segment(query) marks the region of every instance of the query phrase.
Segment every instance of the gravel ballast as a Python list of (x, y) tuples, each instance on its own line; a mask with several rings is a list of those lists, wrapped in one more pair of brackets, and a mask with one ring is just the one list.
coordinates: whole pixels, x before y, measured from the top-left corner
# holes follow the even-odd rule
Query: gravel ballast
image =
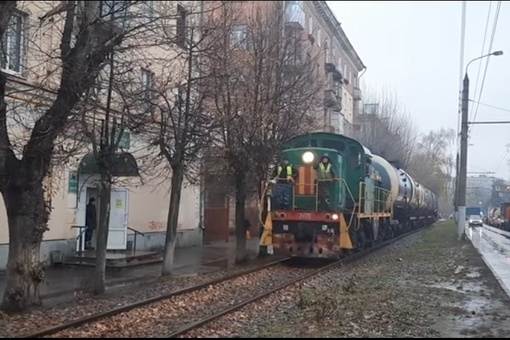
[(460, 242), (456, 241), (456, 225), (449, 220), (397, 243), (360, 262), (355, 266), (335, 269), (275, 294), (185, 335), (187, 337), (412, 337), (505, 337), (510, 327), (506, 321), (510, 314), (510, 301), (480, 256), (468, 240)]

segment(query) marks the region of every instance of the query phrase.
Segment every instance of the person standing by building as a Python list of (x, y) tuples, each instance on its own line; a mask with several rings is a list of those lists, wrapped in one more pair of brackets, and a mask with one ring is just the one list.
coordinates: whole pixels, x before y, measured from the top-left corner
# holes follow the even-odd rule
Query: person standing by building
[(93, 197), (89, 199), (89, 202), (86, 207), (86, 219), (85, 223), (86, 227), (85, 236), (85, 249), (92, 249), (91, 242), (92, 237), (93, 233), (97, 226), (97, 218), (96, 207), (94, 203), (95, 201), (95, 197), (94, 199)]

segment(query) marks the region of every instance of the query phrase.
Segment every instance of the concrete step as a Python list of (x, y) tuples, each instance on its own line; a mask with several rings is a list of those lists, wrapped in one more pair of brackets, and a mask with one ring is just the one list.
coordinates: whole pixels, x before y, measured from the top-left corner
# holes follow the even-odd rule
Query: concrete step
[[(127, 268), (142, 265), (157, 263), (162, 262), (162, 254), (155, 252), (120, 252), (116, 253), (107, 253), (106, 264), (106, 268)], [(66, 257), (65, 265), (82, 266), (95, 266), (96, 257), (95, 253), (87, 252), (80, 255), (70, 256)]]

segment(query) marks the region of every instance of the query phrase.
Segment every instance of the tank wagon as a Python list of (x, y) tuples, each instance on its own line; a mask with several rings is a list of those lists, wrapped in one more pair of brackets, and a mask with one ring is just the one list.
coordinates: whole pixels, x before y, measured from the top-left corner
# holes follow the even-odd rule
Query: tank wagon
[[(336, 257), (346, 251), (364, 249), (408, 231), (434, 223), (437, 219), (438, 203), (436, 195), (406, 172), (379, 156), (372, 153), (358, 141), (339, 134), (325, 133), (313, 133), (296, 137), (289, 141), (280, 156), (287, 159), (299, 172), (293, 187), (291, 208), (284, 210), (275, 208), (275, 198), (271, 194), (275, 184), (270, 182), (263, 183), (261, 199), (261, 222), (264, 227), (260, 244), (267, 247), (268, 254), (278, 253), (298, 257)], [(325, 154), (330, 158), (336, 177), (332, 180), (318, 180), (315, 168)], [(329, 193), (327, 203), (321, 192), (321, 187)]]

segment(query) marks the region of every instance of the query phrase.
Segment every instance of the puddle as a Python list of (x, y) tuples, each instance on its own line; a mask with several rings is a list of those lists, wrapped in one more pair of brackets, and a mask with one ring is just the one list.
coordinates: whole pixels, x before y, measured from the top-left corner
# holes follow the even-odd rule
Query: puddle
[(481, 276), (480, 272), (473, 272), (466, 274), (466, 277), (469, 278), (477, 278), (481, 277)]
[[(449, 318), (442, 318), (437, 321), (436, 328), (441, 332), (442, 337), (457, 338), (463, 338), (473, 332), (489, 323), (491, 316), (485, 314), (485, 311), (494, 308), (494, 303), (490, 299), (475, 292), (469, 292), (457, 289), (454, 285), (448, 284), (441, 285), (435, 285), (438, 287), (464, 293), (464, 301), (457, 303), (452, 303), (448, 304), (448, 307), (452, 308), (453, 316)], [(469, 286), (471, 285), (463, 283), (464, 286)]]
[[(456, 292), (464, 294), (471, 294), (476, 295), (481, 293), (482, 289), (479, 283), (458, 282), (458, 283), (453, 282), (451, 283), (438, 283), (427, 286), (434, 288), (445, 289)], [(480, 277), (479, 273), (475, 273), (479, 275)]]
[(484, 261), (499, 282), (501, 286), (510, 297), (510, 248), (504, 240), (495, 233), (484, 228), (479, 228), (477, 231), (467, 233), (469, 238), (470, 238), (472, 243), (481, 255)]

